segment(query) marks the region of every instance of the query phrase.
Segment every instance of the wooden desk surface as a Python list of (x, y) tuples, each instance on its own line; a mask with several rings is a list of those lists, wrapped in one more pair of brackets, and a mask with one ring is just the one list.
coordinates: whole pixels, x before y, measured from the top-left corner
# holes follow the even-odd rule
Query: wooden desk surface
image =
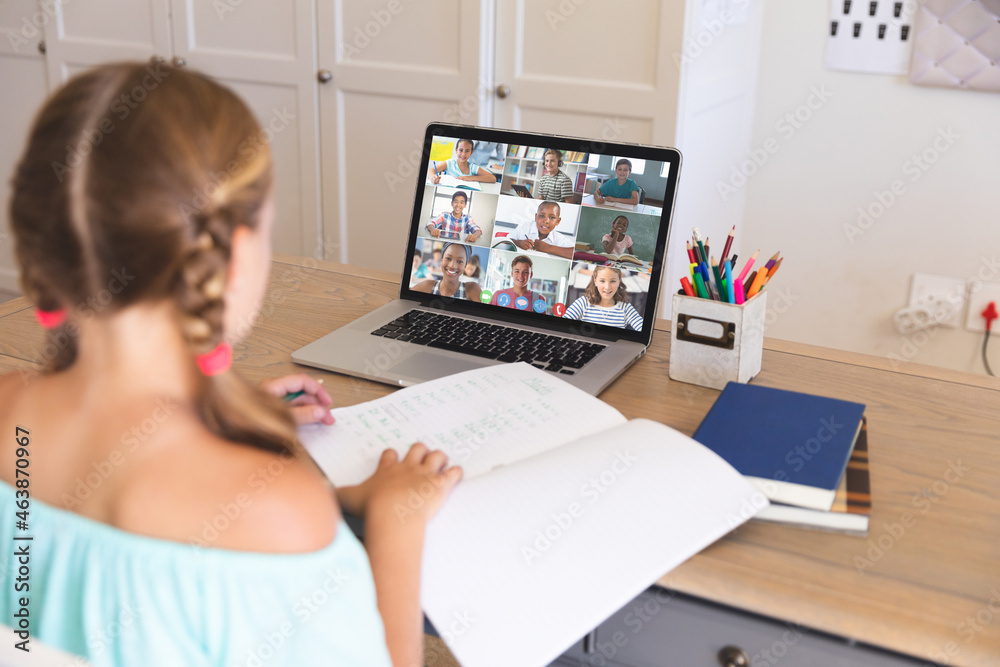
[[(815, 393), (866, 403), (869, 428), (873, 509), (869, 536), (861, 538), (757, 522), (741, 527), (660, 579), (662, 585), (713, 601), (946, 664), (981, 667), (1000, 663), (1000, 380), (912, 364), (894, 365), (886, 359), (767, 339), (758, 384)], [(398, 280), (393, 274), (286, 256), (276, 256), (260, 319), (251, 336), (236, 348), (236, 366), (251, 380), (305, 370), (290, 362), (290, 352), (396, 297)], [(644, 417), (658, 420), (688, 434), (693, 432), (719, 392), (668, 380), (669, 330), (658, 331), (646, 356), (600, 396), (630, 418)], [(43, 337), (24, 298), (0, 305), (0, 372), (38, 366)], [(321, 378), (339, 405), (353, 404), (387, 394), (391, 387), (308, 368), (308, 373)]]

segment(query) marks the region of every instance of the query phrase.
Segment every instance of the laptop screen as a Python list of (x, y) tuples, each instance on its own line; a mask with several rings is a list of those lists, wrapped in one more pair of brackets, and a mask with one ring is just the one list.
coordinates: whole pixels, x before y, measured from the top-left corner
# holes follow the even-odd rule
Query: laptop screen
[(648, 343), (652, 329), (681, 155), (672, 149), (460, 126), (430, 125), (425, 139), (401, 296), (444, 308), (580, 334), (593, 334)]

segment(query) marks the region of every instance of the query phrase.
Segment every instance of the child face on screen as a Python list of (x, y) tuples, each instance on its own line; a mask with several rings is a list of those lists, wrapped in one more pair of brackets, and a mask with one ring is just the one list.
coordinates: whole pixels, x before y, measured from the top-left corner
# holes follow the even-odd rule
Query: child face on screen
[(603, 268), (598, 268), (595, 272), (594, 279), (595, 285), (601, 298), (601, 305), (614, 305), (615, 297), (621, 281), (617, 273), (611, 269)]
[(546, 173), (554, 175), (558, 172), (559, 166), (559, 159), (557, 155), (553, 153), (546, 153), (544, 159), (544, 169)]
[(471, 156), (473, 151), (473, 147), (471, 143), (466, 141), (460, 141), (455, 148), (455, 152), (456, 158), (459, 163), (464, 163), (468, 161)]
[(540, 237), (546, 238), (558, 225), (561, 220), (558, 205), (552, 204), (543, 204), (539, 206), (535, 216), (536, 224)]
[(441, 267), (445, 278), (457, 279), (463, 274), (467, 261), (466, 251), (463, 247), (456, 245), (450, 245), (444, 254), (441, 261)]
[(527, 262), (520, 262), (513, 265), (512, 270), (512, 281), (515, 286), (522, 288), (526, 286), (530, 278), (531, 272), (531, 268)]
[(619, 164), (615, 170), (618, 180), (623, 183), (629, 177), (631, 170), (626, 164)]
[(452, 213), (454, 217), (458, 218), (462, 216), (464, 209), (467, 205), (467, 201), (466, 197), (462, 196), (456, 196), (452, 201)]
[(612, 223), (612, 232), (614, 235), (623, 234), (627, 231), (629, 224), (628, 219), (623, 216), (618, 216)]

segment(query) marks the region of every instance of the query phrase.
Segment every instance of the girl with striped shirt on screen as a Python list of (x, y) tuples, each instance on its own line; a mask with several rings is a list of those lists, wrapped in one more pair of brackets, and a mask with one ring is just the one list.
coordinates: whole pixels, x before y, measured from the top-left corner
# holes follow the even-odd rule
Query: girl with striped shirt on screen
[(585, 293), (566, 309), (564, 318), (579, 320), (591, 323), (630, 329), (641, 331), (643, 327), (643, 318), (629, 303), (620, 269), (612, 266), (599, 266), (594, 271)]

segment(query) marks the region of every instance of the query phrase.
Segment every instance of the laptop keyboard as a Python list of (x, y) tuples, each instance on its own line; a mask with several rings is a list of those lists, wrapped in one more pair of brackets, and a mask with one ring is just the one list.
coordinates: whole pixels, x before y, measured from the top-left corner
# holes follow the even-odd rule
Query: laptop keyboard
[(413, 310), (373, 331), (372, 335), (508, 362), (524, 361), (544, 370), (572, 375), (589, 362), (607, 346), (573, 339), (418, 310)]

